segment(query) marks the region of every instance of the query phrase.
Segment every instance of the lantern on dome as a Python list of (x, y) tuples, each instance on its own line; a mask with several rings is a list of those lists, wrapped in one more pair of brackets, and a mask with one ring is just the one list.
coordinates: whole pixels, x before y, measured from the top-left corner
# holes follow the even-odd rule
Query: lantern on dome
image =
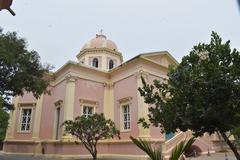
[(9, 11), (14, 17), (15, 15), (14, 11), (10, 8), (12, 3), (12, 0), (0, 0), (0, 11), (3, 9), (5, 9)]

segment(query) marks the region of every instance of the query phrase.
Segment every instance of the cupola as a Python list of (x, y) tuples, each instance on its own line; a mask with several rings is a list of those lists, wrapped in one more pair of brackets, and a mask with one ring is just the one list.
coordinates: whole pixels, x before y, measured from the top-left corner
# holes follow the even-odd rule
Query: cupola
[(108, 71), (114, 68), (122, 63), (123, 59), (122, 60), (122, 55), (118, 50), (116, 43), (115, 43), (111, 40), (107, 39), (107, 38), (101, 31), (100, 34), (96, 34), (96, 37), (92, 39), (85, 44), (83, 46), (80, 51), (80, 52), (77, 56), (78, 59), (80, 64), (88, 65), (89, 67), (93, 67), (100, 70)]

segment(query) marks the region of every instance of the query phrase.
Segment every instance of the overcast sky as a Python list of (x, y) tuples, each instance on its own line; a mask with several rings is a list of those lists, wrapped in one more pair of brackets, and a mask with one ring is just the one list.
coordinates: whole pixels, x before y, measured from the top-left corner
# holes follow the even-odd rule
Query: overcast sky
[(167, 50), (179, 61), (184, 55), (188, 54), (192, 47), (199, 42), (209, 42), (211, 31), (217, 31), (224, 40), (231, 39), (231, 46), (240, 50), (240, 14), (236, 0), (13, 0), (12, 9), (18, 14), (14, 17), (7, 11), (0, 11), (0, 26), (6, 31), (17, 31), (19, 35), (27, 39), (30, 49), (34, 49), (40, 54), (42, 62), (47, 62), (55, 66), (56, 70), (69, 60), (76, 60), (76, 56), (84, 44), (91, 39), (102, 29), (107, 38), (113, 40), (117, 45), (119, 50), (123, 55), (125, 61), (135, 56), (140, 53)]

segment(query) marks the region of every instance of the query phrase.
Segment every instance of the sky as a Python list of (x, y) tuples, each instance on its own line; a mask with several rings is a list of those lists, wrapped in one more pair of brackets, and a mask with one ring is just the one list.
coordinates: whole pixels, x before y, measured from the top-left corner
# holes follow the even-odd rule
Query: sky
[(7, 10), (0, 12), (0, 25), (5, 31), (16, 31), (20, 36), (25, 38), (28, 42), (28, 48), (36, 50), (39, 54), (42, 62), (52, 64), (57, 69), (70, 60), (76, 61), (76, 56), (79, 52), (82, 46), (95, 36), (102, 29), (107, 38), (114, 41), (117, 45), (119, 50), (123, 55), (125, 61), (141, 53), (167, 50), (180, 62), (182, 57), (190, 52), (193, 46), (201, 42), (209, 43), (211, 32), (215, 31), (222, 37), (224, 41), (231, 40), (231, 46), (240, 50), (240, 9), (237, 4), (237, 0), (155, 0), (33, 0), (14, 0), (11, 8), (15, 11), (16, 15), (14, 18)]

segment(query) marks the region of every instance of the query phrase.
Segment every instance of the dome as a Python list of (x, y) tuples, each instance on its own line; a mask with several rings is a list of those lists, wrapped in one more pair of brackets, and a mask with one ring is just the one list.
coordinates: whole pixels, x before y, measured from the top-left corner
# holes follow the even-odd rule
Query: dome
[(92, 48), (106, 48), (117, 51), (117, 46), (113, 41), (109, 40), (108, 40), (106, 36), (102, 34), (96, 34), (96, 37), (88, 42), (83, 46), (81, 50)]

